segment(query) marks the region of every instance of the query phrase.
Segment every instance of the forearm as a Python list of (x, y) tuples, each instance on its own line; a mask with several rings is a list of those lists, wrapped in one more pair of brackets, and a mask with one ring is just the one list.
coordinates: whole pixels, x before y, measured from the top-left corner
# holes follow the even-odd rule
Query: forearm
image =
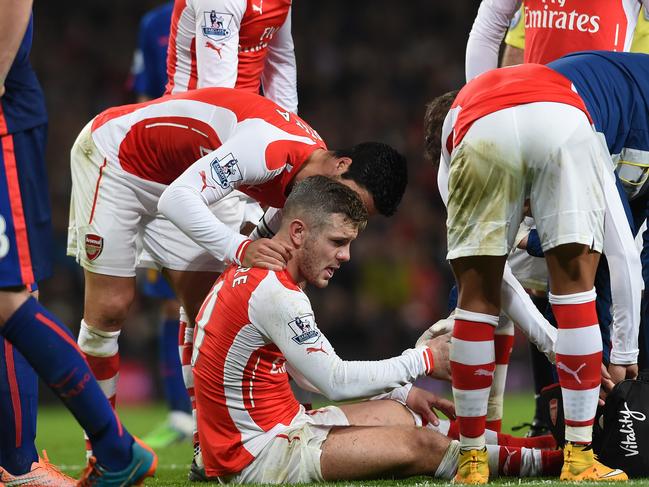
[(297, 114), (298, 107), (297, 84), (297, 72), (294, 45), (291, 32), (291, 11), (288, 15), (283, 25), (276, 34), (269, 46), (264, 69), (261, 78), (265, 96), (285, 109)]
[(480, 6), (468, 39), (466, 53), (466, 77), (467, 81), (484, 72), (498, 67), (498, 57), (501, 44), (507, 30), (510, 21), (517, 8), (517, 0), (484, 0)]
[(251, 233), (249, 237), (253, 241), (262, 238), (271, 238), (275, 236), (280, 227), (283, 213), (281, 209), (269, 207), (263, 215), (255, 228)]
[(309, 377), (310, 381), (329, 399), (338, 401), (369, 397), (389, 391), (412, 382), (421, 376), (431, 372), (433, 368), (427, 366), (424, 356), (427, 352), (427, 347), (418, 347), (420, 348), (407, 350), (400, 356), (378, 361), (344, 361), (338, 357), (330, 361), (326, 368), (320, 371), (317, 377)]
[(162, 195), (158, 204), (158, 210), (196, 243), (200, 245), (213, 255), (216, 259), (222, 262), (237, 262), (237, 252), (241, 244), (248, 238), (230, 229), (213, 214), (207, 203), (196, 189), (178, 184), (170, 186)]
[(504, 50), (501, 62), (501, 67), (511, 66), (521, 64), (523, 64), (524, 60), (524, 50), (510, 45), (506, 44)]
[(542, 315), (537, 309), (525, 291), (512, 273), (509, 265), (506, 265), (503, 277), (502, 288), (502, 309), (523, 332), (532, 343), (554, 363), (554, 346), (557, 336), (557, 331)]
[(611, 363), (620, 364), (631, 364), (637, 362), (638, 350), (638, 335), (640, 320), (640, 311), (642, 292), (644, 285), (642, 278), (642, 268), (640, 256), (627, 221), (623, 205), (616, 187), (614, 176), (607, 174), (605, 178), (605, 186), (606, 209), (603, 253), (606, 255), (610, 276), (613, 322), (611, 333), (612, 350), (611, 355)]
[(31, 13), (32, 0), (0, 0), (0, 90), (2, 90), (7, 76), (21, 43), (27, 27)]

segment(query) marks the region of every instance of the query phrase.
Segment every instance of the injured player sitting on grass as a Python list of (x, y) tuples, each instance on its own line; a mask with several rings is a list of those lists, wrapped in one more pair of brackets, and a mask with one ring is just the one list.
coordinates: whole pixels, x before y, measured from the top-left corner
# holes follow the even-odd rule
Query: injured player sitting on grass
[[(324, 289), (337, 268), (350, 259), (350, 245), (367, 221), (367, 211), (355, 192), (329, 178), (314, 175), (295, 186), (287, 200), (279, 233), (274, 237), (292, 249), (286, 269), (278, 271), (233, 266), (226, 270), (208, 295), (197, 318), (198, 329), (193, 358), (199, 434), (207, 475), (227, 483), (289, 483), (430, 475), (451, 480), (457, 468), (459, 444), (440, 432), (451, 429), (448, 421), (439, 421), (432, 408), (454, 417), (454, 404), (410, 384), (423, 375), (449, 380), (448, 337), (439, 337), (390, 359), (375, 361), (342, 361), (318, 326), (304, 289), (307, 283)], [(528, 475), (557, 475), (562, 463), (561, 452), (525, 448), (515, 442), (510, 436), (492, 437), (510, 443), (506, 446), (490, 445), (493, 474)], [(337, 401), (370, 398), (357, 403), (306, 411), (295, 399), (287, 382), (289, 374), (302, 386)]]

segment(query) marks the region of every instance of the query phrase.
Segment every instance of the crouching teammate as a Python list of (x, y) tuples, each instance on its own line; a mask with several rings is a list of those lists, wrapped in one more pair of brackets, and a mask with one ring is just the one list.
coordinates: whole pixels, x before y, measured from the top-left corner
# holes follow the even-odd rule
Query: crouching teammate
[[(601, 377), (600, 370), (602, 345), (595, 306), (594, 276), (602, 246), (607, 201), (604, 189), (613, 181), (609, 154), (591, 127), (591, 121), (597, 126), (598, 113), (586, 108), (587, 91), (575, 92), (577, 83), (546, 66), (531, 64), (486, 72), (465, 86), (454, 99), (448, 94), (435, 100), (429, 107), (429, 120), (440, 119), (448, 112), (441, 131), (438, 122), (428, 124), (426, 131), (429, 143), (443, 147), (438, 186), (448, 206), (448, 256), (458, 282), (459, 300), (453, 333), (453, 386), (458, 412), (463, 458), (468, 468), (461, 468), (456, 480), (463, 483), (487, 483), (489, 474), (484, 437), (486, 407), (491, 377), (479, 375), (478, 370), (494, 370), (493, 336), (501, 306), (500, 292), (506, 255), (512, 246), (527, 197), (538, 228), (550, 277), (550, 299), (559, 327), (556, 345), (556, 361), (564, 402), (567, 443), (561, 480), (625, 480), (626, 474), (597, 463), (590, 446)], [(613, 63), (606, 68), (586, 54), (581, 61), (608, 82)]]
[[(445, 338), (405, 351), (402, 355), (382, 361), (342, 361), (316, 324), (311, 305), (303, 290), (307, 283), (324, 288), (340, 265), (350, 259), (350, 244), (365, 225), (368, 215), (357, 194), (334, 180), (317, 175), (304, 180), (294, 188), (285, 203), (281, 228), (274, 238), (292, 250), (285, 270), (277, 271), (231, 266), (218, 280), (204, 302), (196, 322), (198, 327), (192, 360), (194, 367), (198, 428), (206, 474), (231, 483), (287, 483), (401, 477), (426, 474), (451, 479), (457, 467), (459, 444), (431, 428), (417, 426), (427, 421), (439, 423), (429, 408), (433, 406), (452, 414), (452, 404), (408, 384), (425, 374), (448, 379), (448, 355), (443, 346)], [(493, 446), (494, 472), (507, 471), (513, 475), (551, 475), (561, 467), (561, 453), (520, 448)], [(294, 398), (288, 383), (289, 374), (303, 387), (320, 392), (332, 400), (346, 400), (382, 394), (374, 400), (340, 406), (331, 406), (307, 412)]]

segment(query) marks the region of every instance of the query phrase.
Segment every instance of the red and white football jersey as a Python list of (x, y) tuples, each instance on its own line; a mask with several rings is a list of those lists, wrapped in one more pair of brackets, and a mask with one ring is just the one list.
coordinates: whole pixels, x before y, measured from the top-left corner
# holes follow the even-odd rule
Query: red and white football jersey
[(265, 96), (292, 112), (297, 112), (297, 91), (294, 47), (291, 33), (290, 0), (176, 0), (173, 9), (167, 64), (168, 83), (166, 93), (176, 93), (202, 87), (233, 87), (259, 94), (262, 85)]
[[(584, 50), (596, 50), (629, 51), (639, 12), (646, 0), (524, 0), (525, 34), (525, 62), (540, 63), (545, 64), (569, 53)], [(466, 58), (467, 81), (487, 70), (496, 68), (498, 64), (498, 52), (510, 21), (520, 6), (522, 0), (483, 0), (481, 4), (469, 37)]]
[(587, 50), (629, 51), (641, 4), (640, 0), (568, 0), (558, 1), (536, 0), (524, 0), (525, 20), (525, 34), (526, 40), (525, 63), (541, 63), (545, 64), (571, 52)]
[(146, 184), (171, 185), (159, 201), (159, 210), (190, 237), (221, 260), (232, 261), (237, 249), (245, 239), (218, 222), (207, 206), (217, 201), (234, 189), (244, 192), (262, 204), (278, 208), (283, 207), (288, 187), (304, 162), (316, 149), (326, 149), (326, 145), (314, 129), (297, 116), (261, 96), (230, 88), (207, 88), (168, 96), (144, 103), (110, 108), (94, 118), (92, 126), (93, 141), (110, 166), (115, 166)]
[(448, 155), (458, 145), (471, 126), (476, 120), (496, 111), (523, 104), (538, 102), (554, 102), (567, 104), (582, 110), (590, 120), (590, 116), (583, 101), (574, 90), (571, 81), (555, 71), (543, 65), (535, 64), (524, 64), (490, 71), (479, 76), (471, 81), (461, 89), (453, 103), (444, 125), (443, 141)]
[(407, 350), (401, 356), (379, 361), (343, 361), (317, 326), (309, 300), (286, 271), (279, 272), (230, 266), (224, 273), (208, 295), (197, 317), (197, 330), (192, 361), (195, 381), (199, 435), (207, 474), (211, 476), (229, 475), (238, 472), (251, 463), (269, 441), (289, 427), (301, 410), (289, 386), (288, 373), (302, 385), (318, 390), (331, 399), (342, 400), (372, 396), (403, 385), (432, 371), (432, 354), (428, 347)]

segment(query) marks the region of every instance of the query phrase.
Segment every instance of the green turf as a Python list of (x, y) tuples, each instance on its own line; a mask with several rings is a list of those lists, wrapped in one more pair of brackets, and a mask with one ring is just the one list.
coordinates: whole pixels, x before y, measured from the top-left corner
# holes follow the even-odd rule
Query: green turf
[[(46, 448), (51, 462), (61, 466), (64, 471), (76, 476), (84, 463), (84, 445), (81, 429), (63, 407), (45, 407), (40, 410), (39, 415), (37, 446), (41, 449)], [(187, 442), (156, 451), (160, 460), (156, 478), (148, 480), (146, 484), (150, 486), (165, 486), (176, 487), (197, 485), (185, 480), (191, 459), (191, 445)], [(165, 418), (165, 411), (162, 405), (123, 408), (119, 410), (121, 419), (131, 432), (139, 436), (143, 436)], [(510, 432), (511, 426), (531, 419), (532, 395), (511, 395), (506, 398), (505, 406), (506, 416), (503, 426), (503, 432)], [(404, 485), (421, 486), (445, 484), (425, 477), (419, 477), (400, 481), (371, 481), (325, 484), (325, 485), (379, 486)], [(516, 478), (512, 479), (499, 479), (492, 482), (501, 485), (541, 485), (547, 487), (555, 485), (566, 485), (548, 480), (527, 481)], [(649, 481), (630, 481), (627, 485), (649, 485)]]

